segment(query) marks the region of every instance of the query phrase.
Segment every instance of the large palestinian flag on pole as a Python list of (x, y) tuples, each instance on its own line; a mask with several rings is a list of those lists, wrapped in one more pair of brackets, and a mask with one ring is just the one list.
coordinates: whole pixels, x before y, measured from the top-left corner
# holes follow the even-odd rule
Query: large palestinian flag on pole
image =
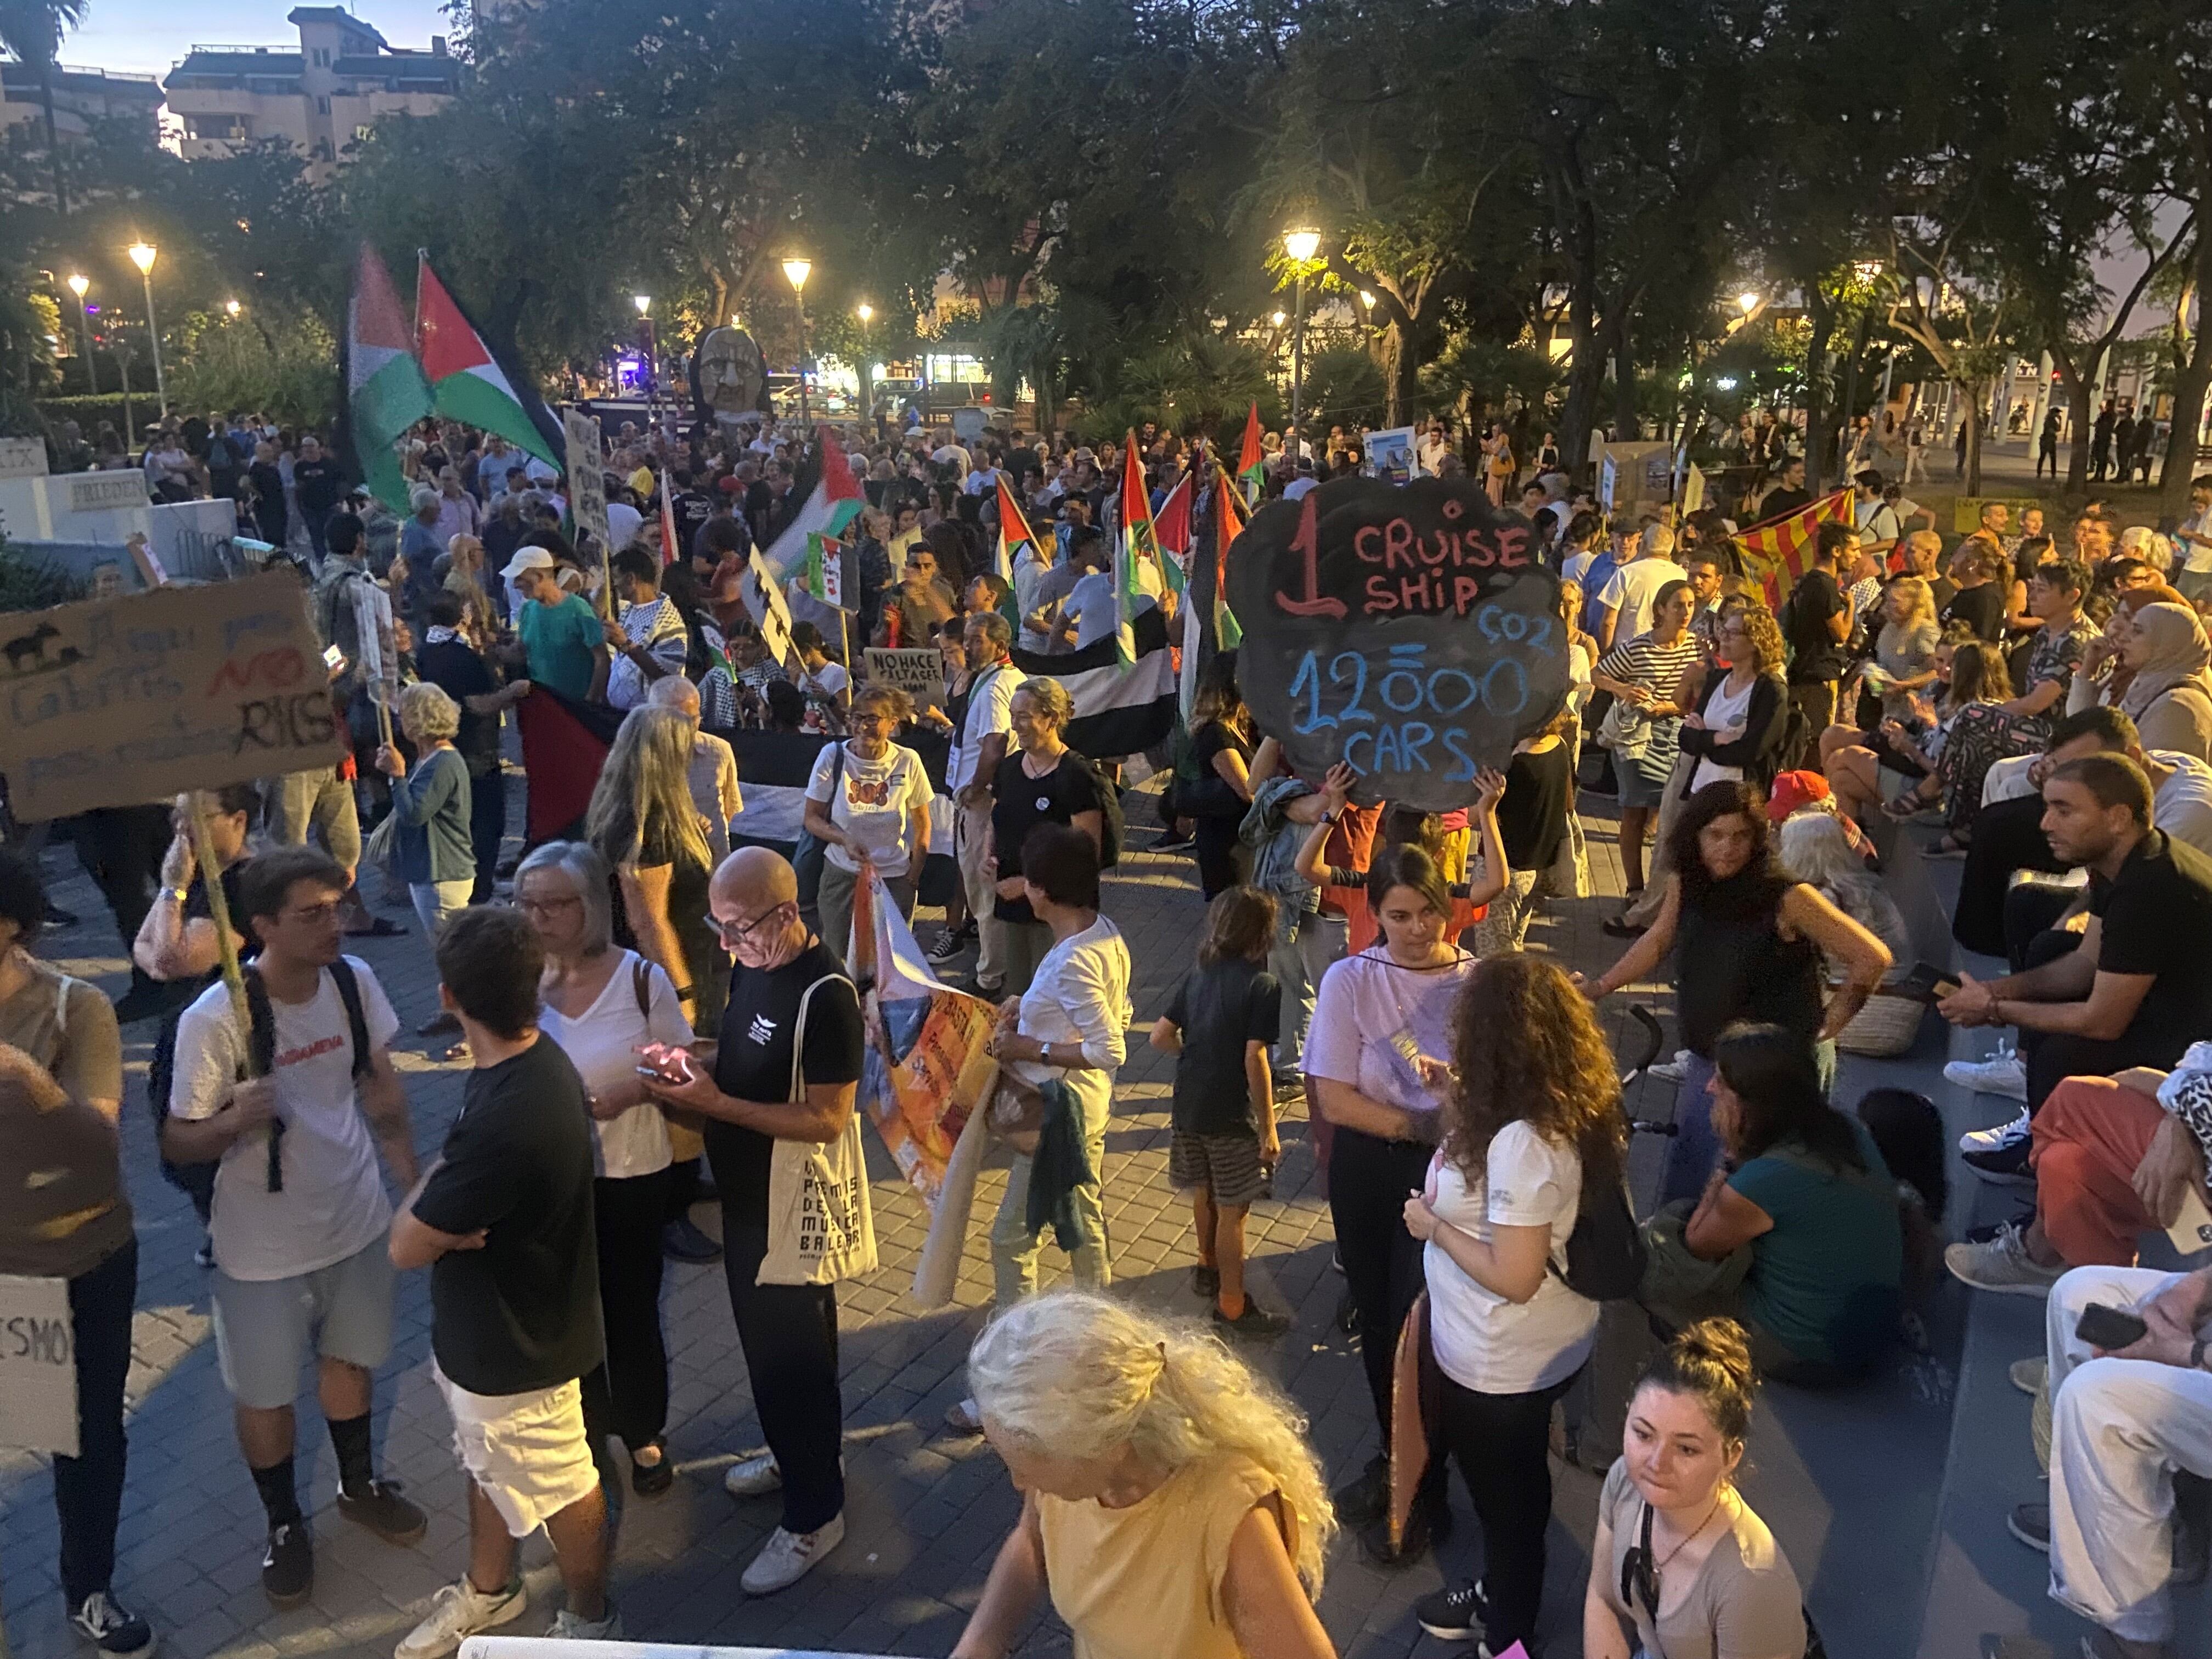
[(780, 582), (800, 573), (807, 559), (811, 536), (839, 540), (865, 505), (865, 495), (854, 477), (843, 447), (827, 427), (819, 427), (811, 454), (803, 465), (786, 501), (798, 504), (771, 532), (762, 557)]
[(349, 460), (371, 493), (403, 516), (408, 512), (409, 486), (394, 449), (395, 441), (432, 410), (432, 398), (407, 328), (404, 312), (383, 260), (366, 242), (360, 252), (344, 346), (347, 441), (340, 446), (342, 463)]
[(1062, 735), (1066, 745), (1093, 759), (1111, 759), (1143, 752), (1164, 741), (1174, 727), (1177, 708), (1177, 686), (1165, 615), (1156, 605), (1137, 614), (1129, 629), (1134, 660), (1124, 665), (1118, 640), (1103, 638), (1079, 651), (1054, 654), (1013, 650), (1010, 658), (1022, 677), (1046, 676), (1060, 680), (1073, 702), (1073, 718)]
[(1740, 532), (1736, 539), (1742, 558), (1746, 577), (1761, 585), (1767, 607), (1778, 611), (1795, 582), (1809, 567), (1820, 526), (1830, 522), (1853, 523), (1852, 491), (1844, 488), (1797, 511)]
[(1016, 562), (1024, 546), (1036, 552), (1036, 541), (1003, 470), (997, 474), (997, 495), (999, 532), (996, 557), (996, 574), (1011, 583)]
[(416, 341), (423, 374), (429, 384), (434, 413), (504, 438), (555, 468), (563, 466), (565, 445), (556, 445), (550, 434), (559, 429), (540, 397), (526, 381), (520, 390), (430, 267), (426, 252), (418, 251)]
[(1264, 455), (1257, 406), (1255, 399), (1251, 404), (1243, 435), (1237, 467), (1237, 479), (1245, 489), (1245, 502), (1248, 507), (1258, 501), (1264, 488)]
[(1245, 517), (1239, 506), (1237, 489), (1226, 475), (1217, 469), (1218, 486), (1214, 493), (1215, 562), (1212, 602), (1213, 622), (1217, 650), (1234, 650), (1241, 645), (1242, 630), (1227, 601), (1228, 557), (1231, 546), (1245, 527)]
[(1159, 550), (1143, 467), (1139, 462), (1135, 432), (1131, 429), (1125, 442), (1122, 485), (1119, 495), (1119, 526), (1115, 551), (1114, 581), (1116, 625), (1115, 637), (1121, 663), (1133, 666), (1137, 654), (1131, 626), (1148, 593), (1143, 578), (1147, 558), (1158, 564)]

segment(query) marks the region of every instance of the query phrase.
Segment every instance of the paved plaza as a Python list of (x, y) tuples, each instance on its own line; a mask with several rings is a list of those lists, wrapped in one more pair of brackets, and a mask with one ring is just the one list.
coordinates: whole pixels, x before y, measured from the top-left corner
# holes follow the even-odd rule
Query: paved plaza
[[(760, 1441), (719, 1267), (670, 1267), (665, 1311), (673, 1373), (670, 1443), (680, 1474), (672, 1494), (623, 1505), (612, 1586), (631, 1639), (927, 1655), (949, 1652), (1018, 1502), (988, 1447), (942, 1428), (991, 1286), (981, 1218), (997, 1201), (1003, 1168), (985, 1179), (953, 1309), (917, 1314), (905, 1300), (926, 1218), (871, 1137), (881, 1270), (840, 1289), (850, 1534), (824, 1566), (781, 1595), (748, 1600), (737, 1575), (778, 1518), (775, 1500), (737, 1504), (720, 1487), (723, 1467)], [(160, 1177), (140, 1081), (154, 1026), (127, 1031), (126, 1170), (143, 1248), (118, 1593), (151, 1618), (175, 1659), (381, 1658), (464, 1561), (466, 1498), (430, 1372), (428, 1274), (401, 1278), (395, 1353), (377, 1380), (380, 1457), (431, 1516), (420, 1546), (395, 1550), (335, 1516), (333, 1459), (310, 1395), (303, 1393), (299, 1439), (302, 1496), (316, 1527), (317, 1577), (308, 1604), (278, 1613), (258, 1589), (263, 1515), (237, 1449), (215, 1358), (198, 1226), (185, 1200)], [(2027, 1445), (2028, 1401), (2003, 1385), (2003, 1365), (2039, 1344), (2040, 1304), (2021, 1298), (1970, 1298), (1947, 1283), (1932, 1310), (1933, 1352), (1905, 1357), (1880, 1382), (1832, 1397), (1771, 1389), (1755, 1436), (1745, 1486), (1791, 1554), (1833, 1659), (1972, 1659), (1994, 1632), (2033, 1630), (2069, 1656), (2081, 1629), (2043, 1597), (2044, 1561), (2004, 1536), (2003, 1506), (2039, 1494)], [(1148, 1305), (1198, 1316), (1188, 1212), (1165, 1182), (1171, 1063), (1141, 1039), (1196, 951), (1202, 908), (1188, 860), (1133, 850), (1108, 878), (1106, 907), (1131, 946), (1137, 1019), (1107, 1146), (1106, 1205), (1118, 1291)], [(1291, 1109), (1273, 1200), (1255, 1207), (1255, 1294), (1296, 1316), (1291, 1334), (1256, 1355), (1307, 1412), (1334, 1481), (1347, 1478), (1372, 1451), (1371, 1418), (1356, 1352), (1334, 1322), (1341, 1290), (1304, 1121)], [(1413, 1622), (1412, 1601), (1480, 1562), (1475, 1526), (1456, 1487), (1457, 1528), (1435, 1561), (1382, 1573), (1340, 1540), (1320, 1610), (1346, 1656), (1449, 1655)], [(0, 1461), (0, 1571), (8, 1638), (21, 1659), (75, 1659), (56, 1584), (50, 1478), (33, 1459)], [(1575, 1654), (1596, 1477), (1559, 1472), (1545, 1622), (1551, 1656)], [(1590, 969), (1616, 954), (1597, 926), (1620, 888), (1607, 803), (1584, 795), (1600, 897), (1553, 906), (1530, 944)], [(57, 902), (83, 918), (42, 947), (67, 968), (120, 992), (124, 967), (100, 896), (64, 847), (46, 855)], [(1958, 1127), (1992, 1120), (2002, 1104), (1947, 1090), (1936, 1074), (1948, 1036), (1932, 1024), (1905, 1061), (1845, 1063), (1841, 1099), (1881, 1079), (1929, 1089)], [(403, 906), (409, 937), (349, 942), (381, 978), (409, 1031), (435, 1006), (429, 954)], [(402, 1039), (418, 1148), (434, 1152), (459, 1103), (462, 1073)], [(1891, 880), (1936, 960), (1948, 960), (1937, 867), (1898, 857)], [(560, 1596), (543, 1537), (525, 1547), (533, 1607), (513, 1633), (542, 1632)], [(1969, 1180), (1955, 1188), (1950, 1231), (2005, 1211)], [(1667, 1013), (1666, 994), (1652, 987), (1607, 1005), (1607, 1024), (1622, 1040), (1632, 1000)], [(1024, 1654), (1066, 1652), (1067, 1633), (1048, 1614), (1028, 1634)], [(2212, 1653), (2212, 1615), (2182, 1619), (2189, 1659)], [(1640, 1115), (1666, 1116), (1673, 1085), (1652, 1080), (1631, 1099)], [(1644, 1137), (1633, 1155), (1640, 1194), (1652, 1188), (1658, 1141)], [(1132, 805), (1133, 844), (1146, 843), (1150, 809)], [(1048, 1283), (1065, 1261), (1045, 1251)]]

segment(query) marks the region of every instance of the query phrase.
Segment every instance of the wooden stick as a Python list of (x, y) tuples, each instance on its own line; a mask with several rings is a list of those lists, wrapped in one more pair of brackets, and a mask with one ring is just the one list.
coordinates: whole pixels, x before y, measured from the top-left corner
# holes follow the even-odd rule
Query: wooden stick
[[(252, 1074), (252, 1016), (226, 896), (222, 890), (220, 867), (214, 854), (207, 793), (197, 790), (189, 793), (188, 824), (196, 860), (217, 938), (220, 970), (247, 1057), (246, 1072)], [(283, 1190), (281, 1143), (283, 1126), (280, 1119), (269, 1127), (267, 1190), (273, 1193)]]

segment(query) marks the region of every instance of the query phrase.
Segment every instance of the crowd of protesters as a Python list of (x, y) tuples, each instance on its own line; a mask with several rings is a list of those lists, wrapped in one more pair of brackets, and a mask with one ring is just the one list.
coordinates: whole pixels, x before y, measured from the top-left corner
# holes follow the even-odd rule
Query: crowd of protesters
[[(51, 912), (35, 859), (0, 851), (0, 1173), (56, 1169), (27, 1216), (0, 1222), (0, 1269), (68, 1279), (78, 1354), (82, 1449), (56, 1462), (63, 1579), (72, 1619), (103, 1652), (131, 1659), (155, 1640), (112, 1584), (137, 1246), (118, 1171), (121, 1025), (160, 1020), (151, 1097), (161, 1150), (205, 1224), (221, 1375), (267, 1524), (264, 1593), (279, 1607), (310, 1594), (314, 1541), (294, 1473), (301, 1362), (311, 1354), (337, 1464), (335, 1514), (410, 1547), (424, 1512), (378, 1471), (374, 1382), (392, 1345), (395, 1273), (427, 1270), (432, 1351), (471, 1498), (466, 1569), (397, 1647), (423, 1659), (522, 1615), (516, 1542), (543, 1527), (567, 1593), (554, 1637), (611, 1638), (608, 1503), (669, 1491), (665, 1261), (720, 1261), (767, 1450), (732, 1464), (724, 1488), (780, 1523), (740, 1577), (767, 1595), (798, 1583), (845, 1537), (834, 1282), (793, 1270), (770, 1187), (790, 1155), (850, 1133), (866, 1039), (850, 930), (864, 882), (910, 916), (935, 842), (950, 843), (944, 921), (927, 947), (953, 981), (1000, 1004), (991, 1043), (1012, 1091), (1063, 1127), (1006, 1133), (1012, 1167), (989, 1237), (998, 1316), (975, 1342), (952, 1431), (988, 1436), (1025, 1496), (955, 1652), (1001, 1656), (1048, 1595), (1082, 1650), (1319, 1656), (1324, 1553), (1339, 1527), (1394, 1567), (1422, 1558), (1451, 1527), (1455, 1466), (1483, 1532), (1486, 1572), (1425, 1600), (1424, 1627), (1486, 1651), (1539, 1645), (1556, 1412), (1571, 1457), (1606, 1472), (1583, 1629), (1585, 1652), (1800, 1656), (1814, 1643), (1798, 1578), (1735, 1485), (1760, 1376), (1792, 1388), (1851, 1389), (1918, 1340), (1916, 1264), (1945, 1205), (1940, 1118), (1894, 1089), (1832, 1102), (1838, 1051), (1894, 1056), (1933, 1000), (1943, 1019), (2018, 1034), (1949, 1069), (2020, 1109), (1966, 1139), (1966, 1162), (2033, 1204), (1943, 1255), (1966, 1284), (2050, 1296), (2050, 1351), (2015, 1369), (2039, 1399), (2049, 1501), (2012, 1528), (2052, 1554), (2053, 1592), (2127, 1659), (2171, 1652), (2167, 1565), (2212, 1473), (2211, 1279), (2135, 1267), (2137, 1237), (2212, 1216), (2212, 478), (2191, 529), (2126, 538), (2094, 503), (2064, 549), (1997, 506), (1949, 553), (1877, 472), (1856, 477), (1851, 520), (1820, 526), (1808, 566), (1771, 611), (1722, 511), (1612, 520), (1559, 470), (1558, 448), (1501, 421), (1455, 441), (1436, 422), (1420, 445), (1425, 471), (1472, 475), (1529, 519), (1561, 582), (1574, 690), (1451, 815), (1360, 799), (1358, 775), (1299, 777), (1239, 696), (1233, 651), (1212, 654), (1186, 728), (1149, 758), (1170, 775), (1155, 852), (1188, 848), (1207, 912), (1197, 963), (1158, 1009), (1131, 1006), (1132, 963), (1102, 877), (1126, 834), (1117, 764), (1070, 743), (1066, 684), (1010, 653), (1081, 651), (1111, 634), (1121, 601), (1104, 572), (1124, 513), (1119, 447), (1006, 430), (874, 435), (665, 428), (611, 434), (606, 545), (574, 529), (569, 481), (533, 450), (429, 422), (401, 445), (408, 513), (346, 490), (311, 435), (235, 416), (164, 427), (145, 465), (161, 489), (236, 500), (242, 529), (301, 575), (353, 756), (204, 802), (218, 871), (183, 831), (189, 802), (90, 813), (73, 829), (131, 950), (131, 992), (116, 1005), (32, 951)], [(1377, 1438), (1349, 1484), (1327, 1491), (1303, 1422), (1241, 1354), (1288, 1328), (1244, 1271), (1251, 1212), (1302, 1102), (1325, 1186)], [(1208, 1327), (1140, 1315), (1111, 1296), (1109, 1127), (1133, 1018), (1176, 1059), (1170, 1177), (1189, 1197)], [(418, 1169), (398, 1018), (348, 935), (403, 932), (362, 890), (370, 870), (410, 907), (440, 978), (441, 1013), (417, 1032), (467, 1063), (461, 1116)], [(1660, 1209), (1629, 1219), (1619, 1066), (1596, 1006), (1672, 972), (1680, 1087)], [(577, 818), (503, 865), (507, 720), (540, 690), (606, 714), (613, 733)], [(867, 499), (843, 541), (835, 604), (794, 582), (778, 661), (746, 581), (837, 444)], [(1910, 824), (1942, 820), (1923, 855), (1962, 860), (1958, 942), (2013, 970), (1911, 984), (1912, 928), (1880, 877)], [(1579, 790), (1616, 802), (1628, 901), (1605, 931), (1633, 942), (1587, 981), (1529, 944), (1545, 909), (1589, 890)], [(813, 733), (799, 844), (756, 833), (728, 736)], [(1360, 466), (1355, 438), (1269, 436), (1267, 491), (1292, 498)], [(1136, 461), (1156, 508), (1188, 470), (1202, 497), (1219, 475), (1191, 441), (1147, 428)], [(1427, 1455), (1407, 1472), (1397, 1346), (1417, 1328), (1439, 1385), (1419, 1406)], [(941, 653), (932, 702), (869, 678), (865, 646)], [(214, 878), (247, 960), (242, 1001), (218, 975)], [(1039, 531), (1011, 570), (997, 568), (1001, 487)], [(1764, 428), (1753, 441), (1775, 489), (1798, 491), (1801, 465)], [(1078, 1288), (1038, 1296), (1040, 1245), (1060, 1245)], [(2107, 1340), (2076, 1325), (2084, 1307), (2134, 1309)], [(1172, 609), (1178, 583), (1140, 579), (1146, 604)]]

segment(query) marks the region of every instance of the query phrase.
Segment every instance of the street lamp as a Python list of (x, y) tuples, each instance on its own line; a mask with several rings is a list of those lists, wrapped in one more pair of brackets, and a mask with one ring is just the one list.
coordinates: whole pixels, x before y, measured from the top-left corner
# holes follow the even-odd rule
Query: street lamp
[(149, 339), (156, 375), (157, 396), (161, 418), (167, 419), (165, 380), (149, 275), (158, 256), (155, 246), (142, 240), (135, 243), (127, 251), (127, 255), (141, 271), (149, 319)]
[(240, 301), (232, 299), (226, 301), (225, 309), (228, 315), (234, 319), (241, 313), (242, 307)]
[(1302, 426), (1303, 355), (1304, 318), (1305, 265), (1314, 259), (1320, 246), (1320, 234), (1316, 230), (1300, 228), (1285, 231), (1283, 240), (1285, 252), (1296, 267), (1293, 335), (1292, 341), (1291, 445), (1293, 467), (1303, 454)]
[(81, 329), (88, 380), (88, 392), (97, 395), (96, 376), (86, 299), (89, 286), (89, 280), (80, 272), (69, 276), (66, 281), (79, 306)]
[(639, 292), (632, 296), (634, 304), (639, 315), (642, 318), (648, 314), (652, 301), (649, 295)]
[(1271, 322), (1273, 327), (1279, 330), (1283, 327), (1287, 319), (1287, 316), (1285, 313), (1279, 309), (1271, 313)]
[(806, 319), (802, 292), (811, 270), (811, 260), (795, 256), (781, 261), (781, 268), (794, 291), (799, 331), (799, 370), (802, 429), (811, 428), (811, 409), (807, 376)]
[(1737, 296), (1737, 304), (1747, 319), (1758, 309), (1762, 296), (1755, 292), (1747, 290)]
[(855, 313), (858, 319), (864, 326), (870, 324), (874, 314), (873, 308), (871, 305), (864, 301), (857, 305)]

